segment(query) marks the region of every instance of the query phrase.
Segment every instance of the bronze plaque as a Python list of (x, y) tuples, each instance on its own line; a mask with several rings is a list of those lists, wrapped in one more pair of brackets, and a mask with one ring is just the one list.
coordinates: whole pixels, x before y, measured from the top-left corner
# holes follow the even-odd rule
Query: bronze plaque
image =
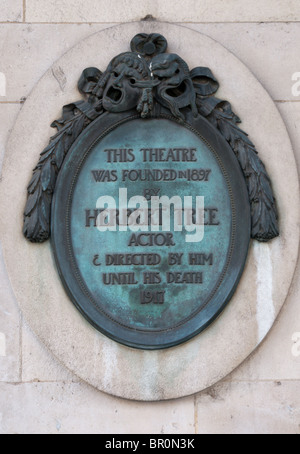
[(200, 67), (190, 71), (187, 65), (178, 55), (166, 53), (166, 40), (160, 35), (136, 35), (131, 44), (131, 50), (114, 58), (104, 73), (94, 68), (85, 69), (78, 86), (87, 99), (65, 107), (63, 118), (52, 125), (59, 130), (42, 154), (28, 189), (29, 196), (25, 212), (24, 234), (31, 241), (42, 242), (50, 236), (59, 273), (72, 302), (95, 328), (111, 338), (130, 347), (157, 349), (178, 345), (203, 331), (224, 310), (235, 290), (243, 271), (251, 236), (260, 241), (266, 241), (278, 235), (276, 207), (269, 178), (252, 142), (238, 126), (240, 120), (232, 111), (229, 103), (213, 97), (219, 85), (209, 69)]

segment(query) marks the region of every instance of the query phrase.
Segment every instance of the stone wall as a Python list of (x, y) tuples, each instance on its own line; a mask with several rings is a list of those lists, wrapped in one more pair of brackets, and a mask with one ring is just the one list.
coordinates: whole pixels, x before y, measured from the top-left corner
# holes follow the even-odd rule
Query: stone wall
[[(167, 434), (224, 433), (300, 433), (300, 310), (298, 305), (300, 294), (300, 267), (296, 268), (294, 280), (285, 304), (278, 318), (264, 342), (237, 370), (213, 387), (196, 395), (171, 401), (146, 403), (123, 400), (100, 392), (81, 381), (61, 365), (35, 336), (22, 318), (10, 284), (0, 249), (0, 433), (163, 433)], [(8, 137), (17, 117), (33, 87), (54, 62), (85, 37), (118, 23), (136, 21), (151, 16), (157, 20), (180, 24), (205, 34), (218, 41), (240, 59), (253, 73), (269, 93), (276, 104), (286, 125), (293, 147), (298, 167), (300, 166), (300, 138), (299, 134), (300, 110), (300, 90), (297, 83), (300, 77), (300, 57), (298, 53), (300, 9), (299, 0), (251, 0), (223, 0), (147, 1), (138, 3), (122, 0), (112, 0), (108, 3), (101, 0), (0, 0), (0, 35), (2, 39), (0, 69), (0, 163), (3, 158)], [(288, 179), (289, 175), (283, 174), (282, 179)], [(18, 261), (18, 250), (14, 254)]]

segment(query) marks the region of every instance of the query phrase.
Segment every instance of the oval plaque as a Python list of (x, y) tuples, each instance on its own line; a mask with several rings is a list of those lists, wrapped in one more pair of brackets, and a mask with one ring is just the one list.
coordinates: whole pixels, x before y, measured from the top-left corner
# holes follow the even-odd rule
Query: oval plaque
[(184, 123), (167, 114), (154, 119), (142, 119), (134, 111), (121, 114), (108, 113), (92, 123), (81, 135), (68, 153), (58, 178), (52, 210), (52, 244), (60, 275), (73, 303), (93, 326), (106, 335), (128, 346), (146, 349), (165, 348), (180, 344), (201, 332), (219, 315), (231, 298), (242, 273), (247, 255), (250, 236), (250, 217), (249, 198), (244, 178), (237, 160), (228, 144), (203, 117), (194, 118), (191, 113)]

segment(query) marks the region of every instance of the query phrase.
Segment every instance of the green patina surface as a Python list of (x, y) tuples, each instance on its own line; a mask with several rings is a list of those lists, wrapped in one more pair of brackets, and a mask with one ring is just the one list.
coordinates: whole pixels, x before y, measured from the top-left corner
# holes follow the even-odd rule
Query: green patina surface
[[(209, 301), (217, 286), (221, 284), (232, 240), (232, 214), (229, 182), (216, 154), (199, 136), (185, 127), (166, 119), (145, 121), (137, 120), (125, 123), (99, 141), (87, 156), (76, 179), (71, 210), (71, 238), (74, 255), (79, 272), (93, 299), (106, 314), (120, 324), (139, 330), (166, 330), (182, 323), (196, 313)], [(95, 210), (99, 207), (99, 197), (112, 196), (119, 207), (119, 189), (127, 189), (127, 197), (156, 195), (172, 197), (179, 196), (184, 203), (184, 197), (193, 197), (193, 208), (195, 208), (196, 197), (204, 196), (204, 236), (201, 242), (187, 242), (187, 235), (192, 235), (196, 232), (187, 232), (184, 225), (181, 231), (174, 231), (174, 213), (171, 208), (171, 229), (163, 234), (170, 240), (164, 245), (136, 245), (135, 239), (140, 234), (153, 233), (150, 225), (148, 232), (120, 231), (118, 224), (115, 231), (100, 231), (94, 225)], [(143, 244), (150, 244), (156, 238), (158, 242), (163, 242), (163, 235), (150, 237), (143, 235)], [(151, 181), (150, 175), (160, 178), (164, 175), (162, 181)], [(127, 161), (122, 153), (106, 150), (126, 150)], [(132, 260), (145, 262), (137, 265), (130, 264)], [(151, 171), (145, 182), (146, 171)], [(118, 260), (119, 265), (111, 264)]]

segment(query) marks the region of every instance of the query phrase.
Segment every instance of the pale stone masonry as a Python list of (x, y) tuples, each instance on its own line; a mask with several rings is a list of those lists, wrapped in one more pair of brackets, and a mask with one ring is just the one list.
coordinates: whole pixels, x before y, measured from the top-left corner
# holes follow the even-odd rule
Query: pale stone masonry
[[(165, 402), (136, 402), (119, 399), (103, 393), (86, 384), (60, 364), (31, 331), (22, 318), (10, 284), (0, 248), (0, 374), (0, 433), (163, 433), (167, 434), (224, 433), (300, 433), (300, 355), (295, 354), (293, 335), (300, 331), (300, 269), (298, 264), (286, 303), (265, 341), (241, 366), (214, 387), (192, 396)], [(57, 59), (83, 39), (94, 33), (120, 22), (138, 21), (149, 14), (161, 21), (175, 22), (208, 35), (219, 42), (246, 64), (275, 101), (289, 133), (299, 170), (300, 169), (300, 98), (293, 95), (293, 74), (300, 71), (300, 4), (298, 0), (219, 0), (149, 1), (137, 2), (122, 0), (0, 0), (0, 29), (1, 45), (0, 72), (6, 76), (6, 95), (0, 97), (0, 164), (3, 158), (9, 134), (24, 103), (38, 81)], [(45, 143), (38, 144), (43, 148), (52, 130), (46, 126)], [(32, 124), (32, 130), (23, 130), (24, 135), (32, 134), (35, 128)], [(46, 94), (43, 108), (47, 110)], [(290, 175), (282, 174), (283, 181)], [(90, 61), (91, 66), (98, 63)]]
[(250, 2), (246, 0), (213, 0), (184, 0), (145, 0), (138, 2), (123, 0), (111, 0), (108, 6), (107, 0), (70, 0), (63, 2), (59, 0), (26, 0), (26, 20), (35, 22), (125, 22), (138, 20), (150, 14), (159, 20), (173, 22), (269, 22), (298, 21), (300, 17), (299, 4), (297, 0), (254, 0)]
[(24, 4), (23, 0), (0, 0), (0, 22), (22, 22), (24, 19), (24, 14), (23, 16), (24, 10)]

